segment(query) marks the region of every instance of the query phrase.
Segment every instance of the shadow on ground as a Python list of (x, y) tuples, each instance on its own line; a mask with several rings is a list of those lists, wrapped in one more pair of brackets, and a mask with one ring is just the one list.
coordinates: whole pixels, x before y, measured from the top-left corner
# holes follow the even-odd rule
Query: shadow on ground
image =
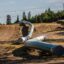
[(17, 57), (22, 57), (24, 59), (29, 60), (33, 59), (31, 60), (35, 59), (33, 60), (42, 59), (45, 57), (41, 56), (37, 56), (31, 55), (27, 52), (29, 49), (29, 48), (23, 46), (23, 47), (17, 49), (12, 52), (13, 55)]
[(43, 41), (50, 42), (64, 42), (64, 39), (46, 39)]
[(64, 62), (60, 62), (58, 63), (47, 63), (50, 64), (64, 64)]
[[(42, 55), (42, 54), (38, 56), (36, 56), (28, 54), (27, 50), (30, 50), (28, 48), (23, 46), (23, 47), (13, 50), (12, 55), (13, 53), (14, 57), (11, 58), (10, 60), (6, 57), (0, 58), (0, 64), (24, 64), (28, 63), (26, 64), (30, 63), (34, 63), (32, 64), (37, 63), (39, 63), (48, 62), (52, 60), (54, 60), (54, 58), (58, 58), (58, 56), (48, 55), (44, 54), (46, 55)], [(14, 58), (15, 57), (18, 58), (17, 59)], [(18, 59), (19, 58), (20, 58), (22, 59)], [(13, 59), (13, 60), (12, 61), (12, 59)]]
[(64, 27), (57, 27), (56, 29), (51, 31), (47, 31), (47, 32), (51, 32), (60, 31), (64, 31)]
[(57, 57), (59, 56), (55, 56), (51, 54), (48, 54), (50, 55), (43, 53), (45, 54), (41, 54), (38, 56), (31, 55), (26, 51), (29, 50), (28, 48), (23, 46), (23, 47), (17, 49), (12, 52), (13, 55), (17, 57), (22, 57), (24, 61), (25, 60), (29, 61), (32, 60), (45, 60), (43, 61), (51, 60), (56, 57)]
[(64, 36), (64, 32), (58, 32), (60, 33), (55, 33), (61, 36)]

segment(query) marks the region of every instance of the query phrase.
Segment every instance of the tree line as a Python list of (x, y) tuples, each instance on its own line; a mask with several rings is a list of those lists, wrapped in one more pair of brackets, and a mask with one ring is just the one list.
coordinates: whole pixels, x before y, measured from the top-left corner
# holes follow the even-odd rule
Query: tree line
[[(23, 12), (22, 17), (21, 21), (22, 20), (24, 20), (29, 21), (33, 23), (48, 23), (55, 22), (59, 20), (64, 19), (64, 10), (55, 12), (53, 11), (49, 8), (46, 10), (44, 10), (46, 11), (38, 15), (32, 16), (31, 17), (31, 12), (29, 10), (28, 15), (27, 17), (25, 12)], [(11, 21), (11, 15), (7, 15), (7, 19), (6, 24), (12, 24)], [(15, 22), (13, 23), (17, 23), (20, 22), (19, 17), (18, 15), (17, 18)]]

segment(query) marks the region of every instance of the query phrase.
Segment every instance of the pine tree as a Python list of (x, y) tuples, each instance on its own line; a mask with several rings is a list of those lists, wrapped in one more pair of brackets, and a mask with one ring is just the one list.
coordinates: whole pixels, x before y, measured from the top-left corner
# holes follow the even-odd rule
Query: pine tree
[(11, 24), (11, 16), (9, 15), (7, 15), (7, 19), (6, 24), (9, 24), (7, 25)]
[(15, 23), (19, 23), (20, 21), (19, 20), (19, 16), (17, 14), (17, 18)]
[(28, 19), (30, 22), (31, 16), (31, 12), (29, 10), (28, 15)]
[(27, 20), (25, 12), (23, 12), (23, 15), (22, 18), (23, 16), (22, 20)]

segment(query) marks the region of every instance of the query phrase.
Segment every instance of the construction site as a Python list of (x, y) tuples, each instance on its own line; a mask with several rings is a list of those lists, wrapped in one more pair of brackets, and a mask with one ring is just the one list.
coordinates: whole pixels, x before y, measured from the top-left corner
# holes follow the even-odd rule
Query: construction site
[[(0, 64), (64, 64), (64, 28), (61, 24), (53, 23), (37, 23), (33, 24), (35, 29), (34, 29), (31, 39), (37, 37), (44, 35), (46, 35), (46, 36), (42, 42), (44, 42), (43, 47), (42, 45), (41, 49), (37, 49), (40, 48), (37, 46), (39, 46), (39, 42), (38, 40), (35, 42), (34, 43), (37, 43), (38, 45), (35, 44), (35, 46), (33, 47), (34, 44), (32, 44), (32, 45), (31, 44), (28, 43), (28, 45), (31, 45), (31, 46), (25, 47), (26, 46), (27, 46), (24, 42), (20, 41), (21, 42), (16, 42), (16, 39), (17, 41), (20, 36), (21, 38), (22, 33), (20, 29), (21, 29), (21, 26), (18, 24), (7, 25), (3, 24), (5, 25), (0, 25)], [(46, 50), (48, 49), (48, 48), (45, 47), (46, 46), (45, 42), (51, 44), (49, 47), (51, 46), (52, 47), (53, 45), (52, 51), (53, 51), (52, 53), (54, 52), (53, 47), (54, 49), (54, 45), (58, 46), (55, 48), (55, 53), (56, 55), (52, 54), (49, 54), (45, 51)], [(45, 50), (42, 50), (40, 50), (44, 47), (45, 48)], [(60, 55), (57, 55), (58, 53)], [(61, 52), (63, 53), (60, 53)]]

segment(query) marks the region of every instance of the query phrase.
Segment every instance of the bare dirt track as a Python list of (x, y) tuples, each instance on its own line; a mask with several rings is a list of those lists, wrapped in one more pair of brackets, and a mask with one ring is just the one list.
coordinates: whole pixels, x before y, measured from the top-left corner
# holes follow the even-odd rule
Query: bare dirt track
[[(25, 49), (24, 44), (17, 44), (12, 42), (8, 42), (6, 41), (10, 41), (18, 39), (20, 36), (20, 26), (16, 24), (17, 25), (0, 25), (0, 64), (64, 64), (64, 56), (60, 57), (52, 56), (36, 56), (30, 55), (26, 52), (24, 52), (26, 48)], [(59, 24), (54, 23), (50, 23), (44, 24), (46, 23), (42, 23), (40, 24), (34, 24), (35, 26), (35, 30), (33, 34), (33, 37), (31, 38), (44, 34), (48, 34), (48, 37), (44, 40), (51, 43), (53, 43), (64, 46), (64, 29), (62, 29), (63, 27)]]

